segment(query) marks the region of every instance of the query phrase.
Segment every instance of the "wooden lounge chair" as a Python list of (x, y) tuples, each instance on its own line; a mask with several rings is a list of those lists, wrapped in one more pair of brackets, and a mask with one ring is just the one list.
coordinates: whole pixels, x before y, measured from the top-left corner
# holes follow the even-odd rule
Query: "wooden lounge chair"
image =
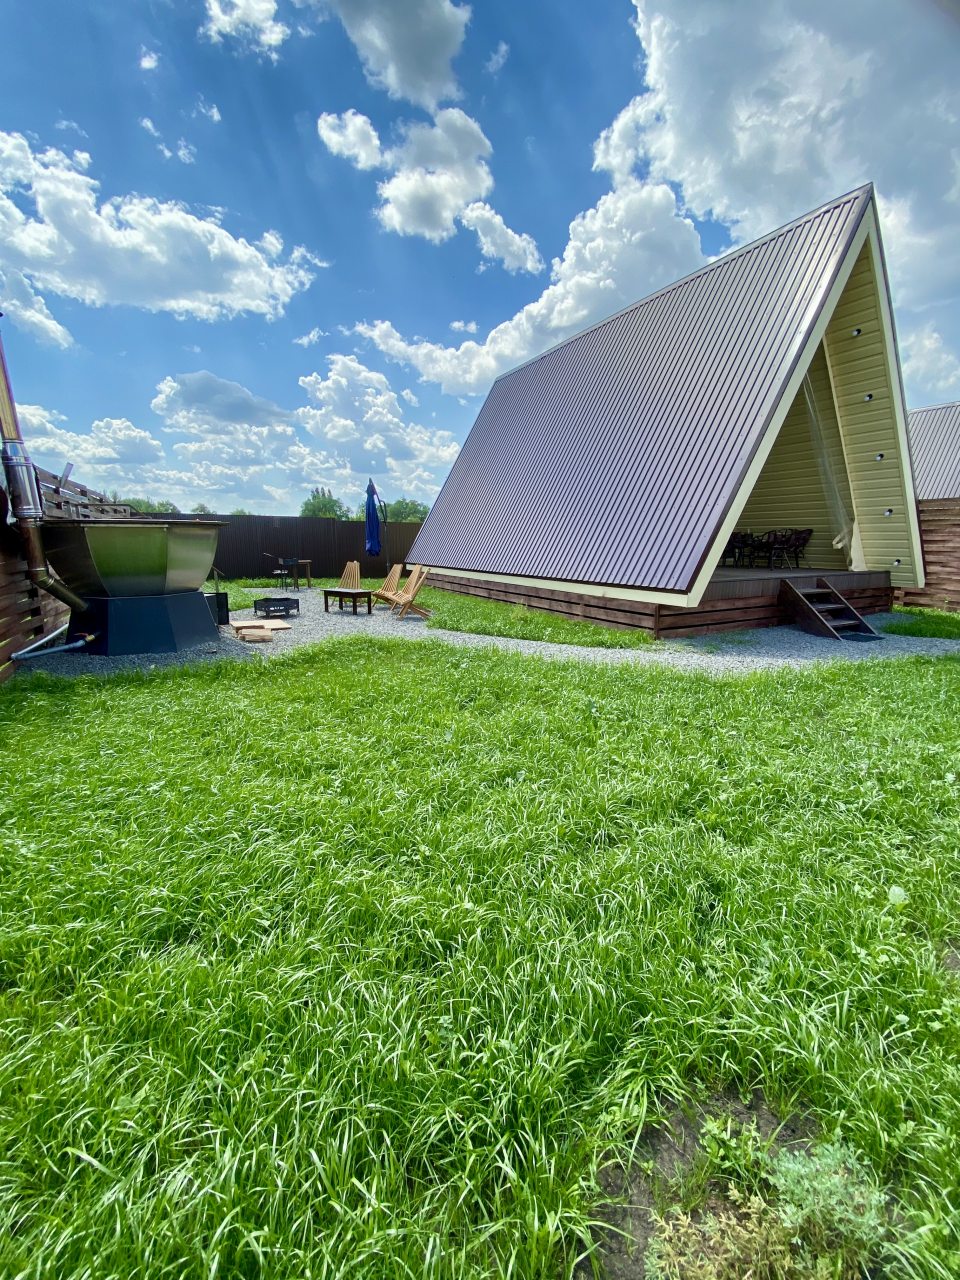
[(359, 590), (361, 586), (359, 561), (349, 561), (346, 565), (339, 582), (337, 586), (346, 589)]
[(428, 575), (428, 570), (420, 566), (414, 566), (409, 577), (402, 590), (394, 598), (393, 609), (397, 611), (400, 619), (404, 618), (408, 612), (422, 618), (430, 617), (430, 611), (414, 603), (415, 599), (425, 582)]
[(398, 592), (399, 582), (402, 566), (398, 562), (389, 571), (381, 587), (372, 593), (374, 604), (383, 603), (392, 607), (393, 602), (391, 597)]
[(388, 591), (386, 581), (378, 593), (384, 601), (390, 604), (391, 608), (395, 607), (408, 589), (410, 585), (421, 572), (420, 566), (411, 566), (410, 575), (405, 583), (399, 584), (399, 573), (397, 584)]

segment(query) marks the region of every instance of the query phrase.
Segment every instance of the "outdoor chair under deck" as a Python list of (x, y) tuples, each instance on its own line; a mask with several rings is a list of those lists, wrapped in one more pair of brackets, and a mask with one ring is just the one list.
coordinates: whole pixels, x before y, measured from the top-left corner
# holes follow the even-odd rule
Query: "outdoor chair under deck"
[(722, 554), (720, 562), (721, 566), (731, 563), (733, 567), (795, 568), (799, 570), (801, 559), (805, 557), (806, 549), (813, 535), (813, 529), (773, 529), (757, 535), (744, 531), (736, 531), (730, 536)]
[(730, 536), (722, 554), (720, 562), (721, 566), (726, 565), (729, 559), (734, 567), (741, 567), (747, 563), (752, 544), (752, 537), (748, 533), (736, 531)]
[(757, 536), (745, 535), (751, 544), (744, 549), (752, 567), (764, 567), (770, 570), (777, 568), (800, 568), (800, 560), (805, 556), (805, 552), (813, 533), (813, 529), (774, 529)]

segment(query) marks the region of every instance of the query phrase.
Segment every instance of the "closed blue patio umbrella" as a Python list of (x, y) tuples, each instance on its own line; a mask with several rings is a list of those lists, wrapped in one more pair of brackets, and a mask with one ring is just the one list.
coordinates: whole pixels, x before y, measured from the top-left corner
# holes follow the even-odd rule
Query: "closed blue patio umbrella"
[(371, 556), (379, 556), (381, 552), (380, 523), (380, 510), (382, 510), (384, 524), (386, 524), (386, 511), (384, 505), (380, 499), (373, 481), (371, 477), (366, 490), (365, 523), (365, 545), (366, 553)]

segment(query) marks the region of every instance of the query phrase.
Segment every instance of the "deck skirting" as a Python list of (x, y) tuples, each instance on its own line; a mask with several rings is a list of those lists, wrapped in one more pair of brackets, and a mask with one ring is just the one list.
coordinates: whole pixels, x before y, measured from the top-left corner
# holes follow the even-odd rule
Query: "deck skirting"
[(771, 573), (714, 579), (699, 606), (688, 608), (604, 597), (600, 587), (595, 595), (539, 587), (532, 583), (507, 583), (447, 573), (433, 577), (428, 585), (437, 589), (519, 605), (619, 629), (643, 629), (656, 638), (678, 638), (723, 631), (782, 625), (793, 621), (779, 601), (779, 583), (785, 576), (799, 585), (806, 579), (813, 585), (818, 577), (826, 577), (861, 614), (890, 610), (894, 596), (889, 574), (821, 571), (799, 573)]

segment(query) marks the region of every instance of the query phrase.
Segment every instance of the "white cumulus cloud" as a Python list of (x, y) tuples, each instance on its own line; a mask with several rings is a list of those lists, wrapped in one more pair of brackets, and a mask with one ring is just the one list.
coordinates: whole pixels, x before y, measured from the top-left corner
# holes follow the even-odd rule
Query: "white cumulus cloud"
[(201, 500), (214, 510), (227, 511), (237, 506), (264, 512), (296, 511), (313, 486), (329, 486), (351, 506), (359, 505), (371, 472), (386, 496), (412, 495), (432, 501), (460, 447), (452, 435), (409, 421), (386, 376), (364, 365), (355, 356), (338, 353), (327, 358), (327, 374), (314, 373), (300, 379), (299, 403), (288, 409), (208, 370), (167, 375), (158, 384), (150, 406), (158, 420), (156, 435), (121, 417), (100, 417), (86, 430), (72, 427), (61, 414), (38, 405), (19, 406), (26, 442), (37, 461), (59, 473), (70, 460), (82, 467), (82, 481), (108, 491), (118, 489), (123, 495), (170, 499), (185, 511)]
[(942, 337), (931, 323), (908, 334), (901, 342), (904, 375), (911, 407), (919, 407), (936, 400), (960, 396), (960, 358), (946, 346)]
[(141, 46), (139, 60), (139, 65), (142, 70), (151, 71), (157, 69), (159, 62), (159, 54), (154, 50), (147, 49), (145, 46)]
[(352, 108), (341, 114), (325, 113), (318, 118), (317, 127), (320, 138), (331, 153), (348, 159), (360, 170), (379, 167), (382, 162), (380, 139), (369, 118)]
[(74, 299), (91, 306), (126, 305), (211, 321), (247, 312), (275, 318), (281, 315), (290, 299), (311, 284), (318, 260), (298, 246), (283, 263), (243, 238), (234, 237), (213, 218), (199, 218), (182, 205), (134, 194), (102, 198), (97, 181), (85, 174), (91, 157), (78, 151), (69, 156), (56, 149), (34, 152), (23, 135), (0, 132), (0, 304), (18, 324), (61, 346), (70, 345), (70, 334), (50, 315), (45, 299), (50, 294)]
[(484, 70), (491, 75), (496, 76), (505, 64), (509, 56), (510, 48), (506, 41), (500, 40), (496, 48), (484, 65)]
[(276, 58), (278, 49), (289, 35), (289, 28), (277, 20), (277, 0), (206, 0), (207, 21), (202, 31), (212, 42), (220, 42), (225, 36), (231, 37), (269, 57)]
[(370, 118), (351, 109), (339, 115), (327, 113), (318, 117), (318, 135), (332, 153), (345, 158), (359, 169), (386, 168), (391, 174), (377, 185), (381, 202), (376, 214), (383, 228), (405, 236), (420, 236), (437, 244), (455, 235), (458, 222), (477, 233), (482, 257), (501, 262), (508, 271), (539, 271), (543, 264), (533, 238), (510, 229), (496, 211), (480, 199), (490, 193), (494, 185), (488, 162), (493, 150), (478, 123), (459, 108), (444, 108), (437, 112), (432, 124), (418, 122), (401, 125), (398, 144), (385, 150)]
[(515, 232), (506, 226), (502, 217), (488, 205), (482, 202), (473, 202), (459, 214), (462, 225), (476, 232), (483, 257), (500, 261), (506, 270), (512, 273), (520, 272), (537, 273), (543, 269), (543, 262), (535, 242), (529, 235)]
[(220, 123), (222, 119), (221, 113), (218, 107), (215, 103), (208, 103), (201, 94), (193, 114), (196, 115), (203, 115), (213, 123)]
[(316, 326), (307, 333), (293, 339), (293, 343), (302, 347), (306, 348), (317, 344), (322, 337), (329, 336), (327, 332)]
[[(866, 181), (876, 182), (896, 301), (902, 306), (955, 298), (960, 290), (960, 240), (952, 194), (956, 175), (949, 161), (960, 124), (960, 80), (956, 73), (957, 29), (955, 21), (934, 6), (884, 6), (881, 23), (873, 0), (848, 0), (843, 6), (787, 0), (773, 6), (759, 0), (724, 7), (705, 0), (637, 0), (637, 31), (645, 53), (647, 89), (627, 107), (598, 150), (598, 163), (621, 171), (635, 156), (655, 178), (676, 184), (690, 212), (728, 224), (735, 242), (751, 239)], [(904, 68), (923, 68), (904, 93)]]
[(457, 107), (439, 111), (433, 124), (407, 124), (402, 142), (385, 156), (386, 162), (395, 172), (377, 187), (382, 203), (377, 215), (384, 227), (403, 235), (419, 235), (436, 242), (454, 235), (456, 218), (471, 202), (489, 193), (494, 184), (487, 163), (493, 149), (477, 122)]
[(163, 457), (164, 451), (160, 442), (125, 418), (105, 418), (94, 421), (88, 433), (75, 432), (62, 425), (66, 420), (63, 415), (36, 405), (26, 404), (17, 406), (22, 428), (33, 460), (40, 465), (47, 465), (60, 472), (68, 461), (84, 467), (84, 480), (94, 466), (101, 475), (105, 464), (115, 467), (133, 467), (154, 462)]
[(451, 64), (461, 47), (471, 11), (469, 6), (454, 4), (449, 0), (315, 0), (321, 8), (337, 14), (359, 55), (368, 80), (394, 98), (404, 99), (431, 110), (441, 101), (460, 96)]

